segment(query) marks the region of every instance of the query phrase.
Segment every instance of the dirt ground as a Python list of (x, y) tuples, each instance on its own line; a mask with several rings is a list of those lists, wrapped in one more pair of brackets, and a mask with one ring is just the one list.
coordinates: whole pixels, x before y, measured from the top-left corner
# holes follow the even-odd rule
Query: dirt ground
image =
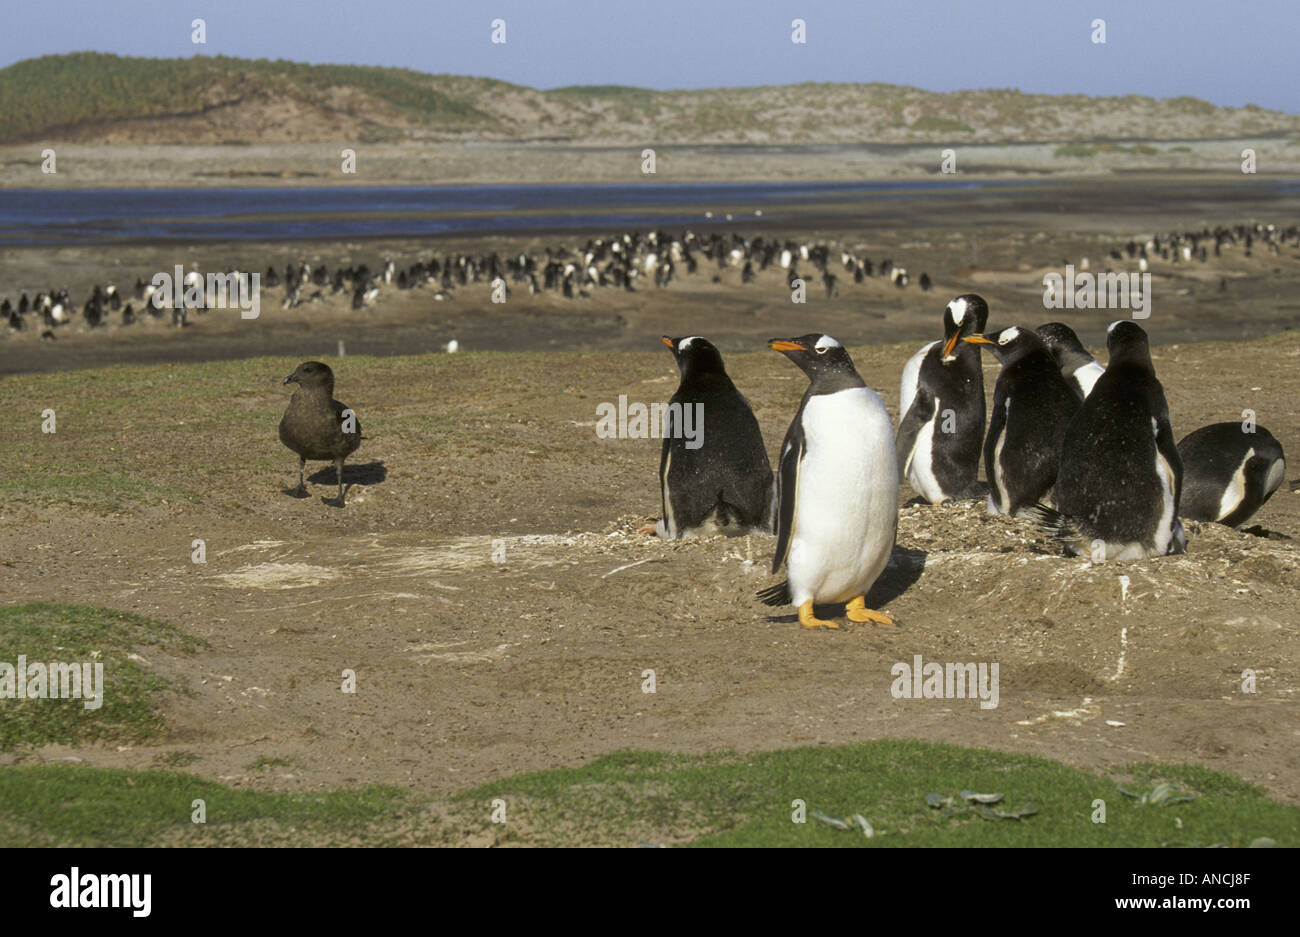
[[(1285, 802), (1300, 803), (1300, 711), (1297, 707), (1300, 499), (1286, 484), (1254, 519), (1271, 537), (1193, 524), (1186, 556), (1096, 567), (1057, 555), (1027, 523), (986, 516), (981, 503), (903, 507), (895, 558), (870, 600), (900, 618), (898, 629), (844, 623), (843, 632), (804, 632), (788, 610), (762, 607), (752, 593), (770, 582), (771, 536), (664, 543), (634, 530), (657, 512), (658, 440), (597, 439), (593, 427), (599, 402), (666, 400), (677, 381), (669, 354), (659, 351), (471, 354), (335, 361), (339, 397), (357, 410), (368, 437), (347, 470), (348, 506), (331, 508), (332, 468), (311, 476), (311, 499), (287, 497), (296, 461), (274, 436), (287, 392), (277, 381), (298, 360), (285, 357), (194, 368), (159, 366), (133, 391), (147, 419), (122, 408), (101, 420), (93, 372), (62, 386), (17, 374), (0, 380), (9, 413), (60, 409), (59, 432), (47, 442), (163, 491), (197, 485), (202, 497), (144, 497), (112, 511), (11, 501), (0, 506), (0, 602), (53, 601), (104, 605), (165, 619), (210, 642), (195, 656), (151, 654), (148, 664), (191, 690), (166, 699), (167, 734), (151, 746), (52, 748), (0, 757), (0, 763), (54, 762), (71, 757), (99, 766), (153, 768), (181, 751), (196, 756), (185, 770), (241, 786), (310, 791), (379, 781), (437, 797), (514, 772), (575, 764), (623, 747), (693, 752), (829, 744), (885, 737), (913, 737), (1038, 754), (1090, 769), (1143, 760), (1196, 762), (1246, 777)], [(1178, 435), (1251, 409), (1291, 454), (1300, 452), (1300, 333), (1260, 340), (1161, 346), (1154, 353)], [(925, 661), (999, 663), (1000, 705), (985, 711), (973, 700), (894, 700), (890, 667), (920, 654)], [(804, 377), (778, 354), (762, 351), (727, 357), (774, 453), (804, 388)], [(913, 346), (853, 344), (861, 375), (896, 409), (899, 373)], [(225, 391), (177, 412), (154, 406), (164, 380), (224, 382)], [(344, 668), (357, 672), (357, 694), (339, 692)], [(207, 564), (191, 563), (193, 539), (206, 540)], [(249, 771), (259, 757), (288, 760), (275, 770)], [(1243, 670), (1257, 672), (1258, 693), (1242, 693)], [(656, 671), (657, 693), (642, 693), (644, 670)], [(39, 439), (35, 417), (10, 431)], [(996, 366), (986, 360), (986, 388), (991, 395)]]

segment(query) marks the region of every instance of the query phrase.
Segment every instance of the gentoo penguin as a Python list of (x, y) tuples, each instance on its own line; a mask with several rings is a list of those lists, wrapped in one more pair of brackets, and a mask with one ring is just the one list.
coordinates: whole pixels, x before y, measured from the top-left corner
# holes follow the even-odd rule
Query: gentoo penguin
[(1031, 513), (1064, 544), (1069, 555), (1085, 555), (1094, 562), (1138, 559), (1185, 551), (1186, 537), (1178, 517), (1183, 468), (1170, 425), (1166, 397), (1152, 365), (1146, 332), (1132, 320), (1119, 320), (1108, 328), (1109, 365), (1070, 423), (1062, 443), (1055, 512), (1038, 507)]
[(1067, 381), (1079, 394), (1081, 400), (1087, 397), (1096, 381), (1105, 370), (1086, 350), (1073, 330), (1063, 323), (1053, 322), (1038, 327), (1035, 331), (1048, 347)]
[(299, 365), (282, 383), (298, 383), (279, 427), (281, 442), (299, 455), (299, 484), (294, 494), (299, 497), (305, 497), (304, 465), (307, 460), (333, 461), (338, 482), (337, 505), (344, 505), (343, 470), (345, 458), (357, 449), (361, 440), (361, 426), (354, 413), (343, 404), (333, 399), (334, 377), (332, 370), (325, 363), (310, 361)]
[(898, 519), (898, 473), (890, 418), (879, 395), (863, 383), (843, 345), (829, 336), (815, 333), (792, 339), (769, 341), (769, 347), (784, 354), (808, 375), (810, 382), (782, 445), (777, 488), (777, 546), (772, 568), (774, 574), (785, 564), (788, 579), (757, 594), (767, 605), (796, 604), (802, 626), (838, 628), (838, 624), (814, 617), (814, 602), (832, 603), (847, 602), (846, 614), (851, 621), (895, 625), (893, 616), (865, 607), (865, 595), (887, 564), (895, 541)]
[(1068, 423), (1080, 406), (1081, 398), (1066, 382), (1045, 343), (1032, 331), (1012, 325), (988, 337), (980, 335), (964, 337), (966, 342), (988, 345), (1001, 363), (984, 448), (985, 473), (989, 484), (988, 513), (1012, 514), (1043, 499), (1055, 484), (1061, 443)]
[(920, 496), (930, 502), (979, 496), (977, 479), (986, 412), (979, 346), (960, 341), (965, 337), (983, 332), (989, 310), (980, 295), (966, 294), (953, 299), (943, 311), (944, 340), (932, 342), (920, 349), (904, 366), (900, 391), (900, 418), (896, 444), (900, 473)]
[(1246, 522), (1271, 496), (1281, 484), (1286, 469), (1282, 446), (1266, 428), (1251, 424), (1249, 431), (1242, 422), (1222, 422), (1203, 427), (1186, 436), (1177, 446), (1183, 467), (1180, 514), (1187, 519), (1215, 522), (1236, 528)]
[(675, 539), (700, 535), (770, 533), (772, 529), (773, 476), (759, 426), (750, 407), (726, 373), (721, 355), (713, 344), (699, 336), (673, 338), (664, 336), (661, 341), (672, 351), (680, 373), (680, 383), (669, 403), (665, 421), (659, 475), (663, 515), (653, 531), (662, 538)]

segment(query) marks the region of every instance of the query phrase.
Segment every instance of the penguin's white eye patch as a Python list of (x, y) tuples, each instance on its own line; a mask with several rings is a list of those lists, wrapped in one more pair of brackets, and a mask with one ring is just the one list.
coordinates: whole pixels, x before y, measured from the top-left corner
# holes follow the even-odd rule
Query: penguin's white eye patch
[(819, 354), (823, 354), (831, 348), (837, 348), (842, 347), (838, 341), (827, 335), (823, 335), (816, 343), (814, 347)]
[(827, 352), (828, 348), (827, 346), (817, 345), (815, 349), (817, 353), (823, 355)]
[(962, 324), (967, 308), (967, 303), (965, 299), (958, 298), (949, 303), (948, 308), (952, 316), (953, 322), (959, 326)]
[(1015, 325), (1002, 331), (999, 335), (997, 340), (999, 345), (1005, 345), (1019, 336), (1019, 329)]

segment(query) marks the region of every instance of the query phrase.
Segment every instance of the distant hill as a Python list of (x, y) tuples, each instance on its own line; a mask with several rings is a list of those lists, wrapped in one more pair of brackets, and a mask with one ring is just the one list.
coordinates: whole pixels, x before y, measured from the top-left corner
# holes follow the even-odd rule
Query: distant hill
[(0, 143), (47, 142), (212, 144), (219, 143), (420, 141), (544, 141), (610, 145), (744, 143), (754, 144), (1027, 142), (1076, 142), (1133, 139), (1224, 138), (1300, 130), (1300, 116), (1254, 107), (1222, 108), (1191, 97), (1159, 100), (1135, 95), (1113, 98), (1024, 94), (1010, 89), (938, 93), (888, 84), (817, 84), (687, 91), (656, 91), (620, 86), (581, 86), (542, 91), (495, 80), (375, 67), (319, 65), (222, 57), (147, 60), (93, 52), (29, 59), (0, 70)]

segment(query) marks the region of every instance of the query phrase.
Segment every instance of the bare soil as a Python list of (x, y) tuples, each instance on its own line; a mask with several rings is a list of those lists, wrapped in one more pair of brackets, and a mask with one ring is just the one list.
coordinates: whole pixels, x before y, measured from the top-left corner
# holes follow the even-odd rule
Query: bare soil
[[(297, 464), (274, 434), (287, 393), (276, 384), (296, 358), (231, 363), (239, 392), (155, 417), (123, 420), (100, 455), (161, 491), (203, 480), (202, 498), (145, 498), (108, 512), (64, 504), (0, 504), (0, 602), (55, 601), (105, 605), (169, 620), (210, 643), (195, 656), (153, 654), (148, 664), (190, 690), (166, 699), (167, 734), (152, 746), (56, 748), (0, 756), (0, 764), (77, 758), (92, 765), (147, 768), (191, 752), (190, 772), (247, 787), (310, 791), (379, 781), (438, 797), (511, 772), (582, 763), (610, 750), (741, 751), (908, 736), (1038, 754), (1090, 769), (1143, 760), (1196, 762), (1241, 775), (1288, 803), (1300, 802), (1300, 711), (1297, 707), (1300, 498), (1285, 485), (1254, 520), (1272, 537), (1192, 524), (1187, 555), (1116, 566), (1060, 557), (1027, 523), (985, 515), (982, 503), (903, 507), (896, 553), (870, 601), (901, 619), (897, 629), (843, 623), (843, 632), (804, 632), (791, 613), (760, 606), (752, 593), (769, 582), (770, 536), (665, 543), (633, 532), (657, 512), (658, 440), (597, 439), (594, 408), (607, 400), (666, 400), (676, 383), (669, 354), (659, 352), (391, 357), (355, 368), (335, 359), (339, 397), (357, 410), (369, 436), (347, 469), (348, 506), (330, 507), (332, 468), (311, 476), (312, 498), (287, 497)], [(1300, 452), (1300, 334), (1258, 340), (1167, 345), (1154, 352), (1178, 434), (1251, 408), (1290, 453)], [(80, 384), (54, 387), (21, 375), (0, 380), (9, 413), (61, 412), (56, 444), (72, 456), (102, 435), (92, 370)], [(973, 700), (894, 700), (890, 667), (920, 654), (925, 661), (999, 663), (1000, 705), (985, 711)], [(773, 454), (804, 388), (803, 377), (776, 353), (728, 354), (729, 371), (752, 402)], [(896, 408), (898, 379), (912, 344), (851, 348), (861, 374)], [(232, 380), (218, 368), (158, 367), (150, 379)], [(357, 672), (356, 695), (339, 692), (344, 668)], [(11, 433), (37, 434), (36, 417), (10, 423)], [(207, 564), (191, 563), (193, 539), (206, 540)], [(288, 766), (252, 771), (257, 758), (287, 759)], [(1258, 693), (1242, 693), (1244, 670), (1257, 673)], [(657, 693), (642, 693), (644, 670), (656, 671)], [(262, 426), (240, 415), (275, 411)]]

